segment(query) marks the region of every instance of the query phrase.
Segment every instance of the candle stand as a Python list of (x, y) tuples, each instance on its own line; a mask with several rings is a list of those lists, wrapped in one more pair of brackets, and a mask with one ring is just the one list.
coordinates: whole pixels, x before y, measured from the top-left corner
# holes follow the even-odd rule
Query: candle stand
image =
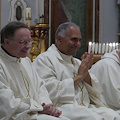
[(31, 24), (31, 17), (27, 17), (26, 19), (26, 23), (30, 28)]
[(29, 56), (32, 62), (33, 61), (34, 61), (35, 58), (41, 53), (45, 52), (47, 50), (48, 46), (48, 42), (49, 34), (48, 35), (49, 31), (49, 25), (47, 24), (45, 24), (41, 23), (43, 24), (39, 24), (32, 26), (30, 26), (31, 36), (33, 40), (32, 47), (30, 51)]

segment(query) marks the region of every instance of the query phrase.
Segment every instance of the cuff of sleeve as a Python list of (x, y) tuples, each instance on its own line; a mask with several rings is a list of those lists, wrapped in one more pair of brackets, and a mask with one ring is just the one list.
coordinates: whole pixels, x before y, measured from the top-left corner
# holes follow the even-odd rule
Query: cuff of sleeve
[(89, 93), (91, 93), (95, 95), (101, 94), (103, 91), (103, 90), (100, 86), (98, 81), (95, 76), (96, 75), (91, 74), (90, 73), (92, 86), (88, 85), (90, 84), (85, 83), (86, 86)]

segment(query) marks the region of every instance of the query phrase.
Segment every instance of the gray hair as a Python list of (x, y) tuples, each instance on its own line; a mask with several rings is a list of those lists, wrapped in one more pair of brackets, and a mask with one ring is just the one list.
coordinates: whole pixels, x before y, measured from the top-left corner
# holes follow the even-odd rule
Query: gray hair
[(67, 34), (68, 30), (68, 28), (72, 26), (76, 27), (80, 29), (80, 27), (74, 23), (72, 22), (66, 22), (64, 23), (59, 25), (56, 31), (55, 36), (55, 40), (57, 43), (57, 36), (59, 35), (64, 38)]

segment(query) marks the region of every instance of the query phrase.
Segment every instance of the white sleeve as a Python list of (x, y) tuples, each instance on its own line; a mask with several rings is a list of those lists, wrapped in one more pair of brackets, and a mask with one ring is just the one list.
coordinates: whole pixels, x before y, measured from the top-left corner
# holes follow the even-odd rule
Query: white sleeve
[[(14, 95), (13, 91), (7, 86), (0, 81), (0, 114), (0, 119), (5, 116), (6, 118), (10, 118), (10, 117), (12, 114), (22, 112), (26, 110), (29, 110), (30, 106), (30, 105), (24, 102), (19, 98), (15, 98)], [(2, 77), (0, 75), (0, 80), (1, 80)]]
[(90, 71), (93, 75), (94, 73), (104, 91), (103, 94), (106, 100), (106, 101), (110, 107), (111, 106), (113, 109), (117, 109), (120, 108), (120, 75), (118, 74), (120, 74), (119, 70), (120, 72), (120, 67), (118, 63), (112, 59), (107, 59), (106, 57), (106, 59), (98, 61), (95, 65), (94, 64)]

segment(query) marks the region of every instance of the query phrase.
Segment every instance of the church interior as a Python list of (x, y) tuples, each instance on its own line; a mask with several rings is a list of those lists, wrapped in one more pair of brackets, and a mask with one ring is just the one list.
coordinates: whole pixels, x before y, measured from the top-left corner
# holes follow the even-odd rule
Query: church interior
[(119, 48), (120, 40), (120, 0), (0, 0), (0, 29), (5, 26), (5, 25), (11, 21), (18, 21), (26, 23), (30, 28), (31, 34), (33, 41), (31, 50), (30, 50), (28, 55), (32, 61), (40, 54), (46, 51), (47, 49), (50, 45), (55, 43), (55, 32), (58, 26), (59, 25), (64, 22), (70, 21), (80, 26), (82, 37), (81, 46), (75, 56), (77, 58), (82, 59), (82, 55), (86, 52), (90, 53), (91, 50), (94, 54), (94, 62), (98, 61), (103, 54)]

